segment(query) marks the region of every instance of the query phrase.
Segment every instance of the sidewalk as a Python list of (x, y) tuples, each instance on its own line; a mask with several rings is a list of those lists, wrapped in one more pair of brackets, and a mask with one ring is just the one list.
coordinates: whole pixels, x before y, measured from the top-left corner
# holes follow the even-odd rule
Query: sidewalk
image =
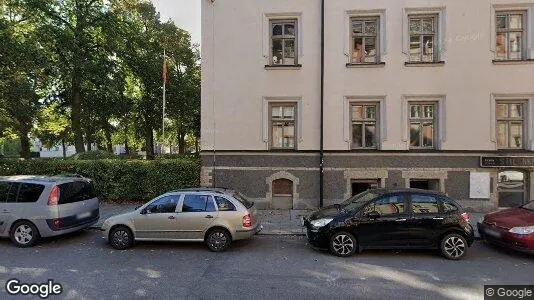
[[(267, 235), (305, 235), (305, 229), (301, 226), (300, 221), (301, 216), (309, 214), (312, 211), (306, 210), (259, 210), (258, 212), (260, 221), (263, 226), (263, 230), (258, 234)], [(100, 221), (91, 228), (100, 229), (104, 221), (109, 217), (134, 210), (139, 204), (120, 204), (100, 203)], [(469, 213), (470, 217), (470, 222), (475, 230), (475, 236), (479, 237), (476, 224), (483, 216), (483, 213)]]

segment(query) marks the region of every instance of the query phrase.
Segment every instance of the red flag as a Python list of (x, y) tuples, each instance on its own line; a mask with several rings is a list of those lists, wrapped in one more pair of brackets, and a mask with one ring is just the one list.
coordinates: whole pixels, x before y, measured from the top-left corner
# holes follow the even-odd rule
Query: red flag
[(167, 82), (167, 63), (166, 58), (164, 55), (163, 65), (162, 78), (164, 83), (166, 84)]

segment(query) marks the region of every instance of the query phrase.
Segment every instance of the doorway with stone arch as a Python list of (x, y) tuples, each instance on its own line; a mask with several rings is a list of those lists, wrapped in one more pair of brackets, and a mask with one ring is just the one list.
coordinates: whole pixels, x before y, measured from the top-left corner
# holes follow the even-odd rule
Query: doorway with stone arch
[(290, 173), (285, 171), (280, 171), (268, 177), (266, 181), (268, 188), (266, 196), (267, 201), (269, 202), (272, 209), (293, 209), (299, 198), (299, 195), (297, 191), (297, 187), (299, 183), (299, 179)]

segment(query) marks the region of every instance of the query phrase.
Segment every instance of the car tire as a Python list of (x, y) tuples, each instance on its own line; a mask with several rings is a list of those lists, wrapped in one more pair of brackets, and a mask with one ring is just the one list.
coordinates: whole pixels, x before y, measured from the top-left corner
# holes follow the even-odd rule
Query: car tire
[(21, 221), (14, 224), (11, 229), (10, 234), (10, 238), (13, 243), (18, 247), (22, 248), (26, 248), (34, 246), (38, 241), (40, 239), (40, 235), (38, 230), (34, 224), (28, 221)]
[(446, 258), (450, 260), (458, 260), (462, 259), (465, 255), (467, 251), (468, 245), (466, 239), (462, 235), (455, 233), (450, 233), (443, 237), (440, 243), (440, 250), (442, 255)]
[(216, 228), (210, 230), (207, 234), (205, 240), (206, 245), (211, 251), (216, 252), (222, 252), (228, 249), (231, 245), (232, 239), (230, 233), (226, 229), (220, 228)]
[(337, 256), (344, 257), (352, 256), (356, 251), (358, 247), (358, 243), (356, 238), (351, 234), (347, 232), (342, 231), (336, 233), (331, 237), (329, 245), (330, 250), (333, 254)]
[(129, 248), (133, 246), (134, 241), (134, 237), (132, 231), (128, 227), (124, 226), (115, 226), (110, 231), (108, 240), (110, 245), (114, 248), (118, 250), (124, 250)]

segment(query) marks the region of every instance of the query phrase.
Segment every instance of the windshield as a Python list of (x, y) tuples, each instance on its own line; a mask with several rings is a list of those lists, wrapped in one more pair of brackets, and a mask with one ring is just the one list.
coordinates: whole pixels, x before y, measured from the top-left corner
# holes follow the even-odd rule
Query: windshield
[(344, 210), (354, 210), (361, 207), (367, 203), (371, 200), (376, 198), (380, 194), (368, 191), (365, 191), (350, 198), (341, 203), (341, 206), (342, 204)]
[(534, 201), (532, 201), (522, 206), (520, 206), (524, 209), (530, 210), (534, 211)]
[(252, 207), (254, 205), (253, 202), (249, 201), (246, 197), (238, 192), (235, 192), (233, 195), (234, 198), (240, 202), (248, 209)]

